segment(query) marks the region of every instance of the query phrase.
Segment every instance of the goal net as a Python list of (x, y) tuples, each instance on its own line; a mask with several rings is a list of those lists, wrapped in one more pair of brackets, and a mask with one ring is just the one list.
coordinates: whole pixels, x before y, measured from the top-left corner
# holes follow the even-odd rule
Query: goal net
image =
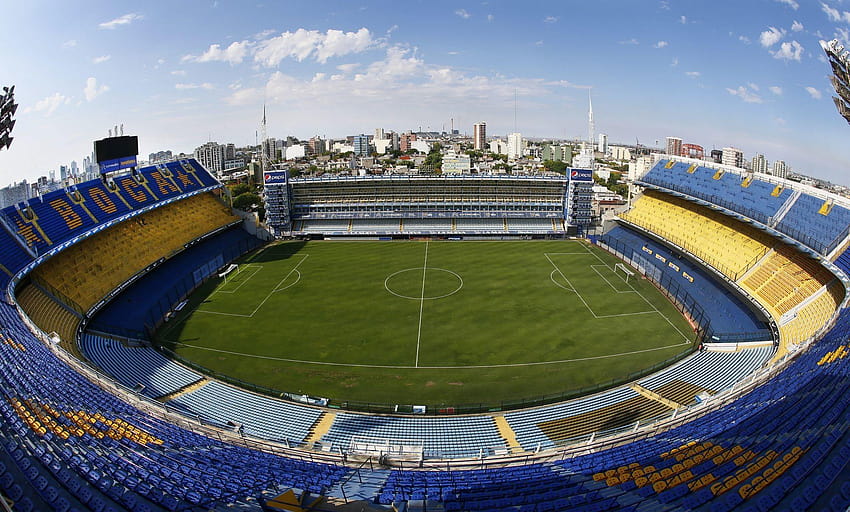
[(228, 275), (235, 272), (234, 276), (235, 275), (238, 274), (239, 268), (240, 267), (236, 264), (230, 264), (226, 269), (218, 274), (218, 277), (223, 278), (226, 283)]
[(635, 275), (634, 271), (630, 270), (625, 264), (621, 263), (616, 263), (614, 267), (614, 272), (618, 275), (627, 283), (629, 282), (629, 279)]

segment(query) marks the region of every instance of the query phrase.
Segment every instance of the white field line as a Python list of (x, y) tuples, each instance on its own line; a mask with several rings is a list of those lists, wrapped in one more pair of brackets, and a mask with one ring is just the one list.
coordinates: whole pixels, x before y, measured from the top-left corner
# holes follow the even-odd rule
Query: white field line
[(603, 265), (589, 265), (597, 274), (601, 278), (614, 290), (614, 292), (619, 294), (626, 293), (635, 293), (634, 290), (627, 290), (623, 291), (619, 290), (595, 267), (603, 267), (610, 270), (610, 267)]
[(256, 313), (276, 291), (281, 291), (280, 286), (295, 272), (297, 272), (300, 280), (300, 273), (297, 268), (309, 257), (309, 254), (305, 254), (299, 262), (283, 277), (250, 314), (239, 314), (201, 309), (196, 309), (197, 312), (222, 315), (227, 316), (245, 317), (249, 318), (253, 317)]
[(238, 285), (235, 289), (229, 291), (221, 289), (227, 284), (223, 283), (221, 287), (213, 292), (213, 294), (220, 293), (228, 293), (230, 294), (235, 293), (256, 274), (263, 269), (263, 265), (257, 264), (248, 264), (247, 267), (251, 270), (255, 271), (249, 275), (241, 282)]
[[(691, 343), (687, 336), (665, 315), (659, 310), (642, 294), (633, 287), (630, 283), (625, 283), (639, 296), (669, 324), (675, 330), (681, 335), (684, 340), (683, 345)], [(603, 260), (596, 254), (591, 251), (589, 247), (584, 246), (585, 250), (599, 260), (603, 265), (607, 266)]]
[(524, 367), (561, 364), (621, 357), (679, 347), (683, 344), (676, 344), (633, 351), (578, 358), (536, 362), (487, 365), (450, 366), (418, 366), (359, 364), (304, 360), (245, 353), (200, 346), (177, 342), (175, 345), (201, 350), (237, 356), (259, 359), (294, 363), (341, 367), (375, 368), (392, 369), (412, 369), (416, 368), (425, 369), (481, 369), (511, 367)]
[(415, 367), (419, 367), (419, 360), (422, 324), (423, 311), (425, 298), (425, 291), (427, 267), (428, 247), (429, 242), (426, 240), (425, 254), (424, 258), (422, 284), (421, 291), (419, 316), (415, 362)]

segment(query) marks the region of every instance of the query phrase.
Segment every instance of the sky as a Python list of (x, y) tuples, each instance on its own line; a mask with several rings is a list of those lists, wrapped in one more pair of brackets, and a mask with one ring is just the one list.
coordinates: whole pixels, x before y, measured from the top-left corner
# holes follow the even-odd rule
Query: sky
[(608, 134), (610, 142), (662, 146), (665, 136), (676, 136), (707, 149), (737, 146), (749, 158), (760, 152), (771, 161), (782, 158), (796, 171), (850, 186), (850, 127), (837, 113), (831, 99), (830, 68), (817, 41), (837, 38), (850, 48), (850, 0), (754, 0), (440, 1), (381, 2), (272, 0), (64, 1), (5, 2), (0, 20), (0, 85), (16, 85), (17, 112), (13, 146), (0, 152), (0, 185), (40, 176), (92, 153), (92, 141), (105, 137), (112, 126), (123, 124), (125, 133), (139, 136), (142, 159), (154, 151), (188, 152), (209, 140), (241, 146), (255, 143), (266, 103), (269, 136), (308, 138), (315, 135), (338, 138), (382, 128), (397, 131), (455, 129), (471, 134), (474, 122), (486, 121), (488, 137), (518, 131), (528, 138), (586, 138), (588, 94), (592, 94), (596, 131)]

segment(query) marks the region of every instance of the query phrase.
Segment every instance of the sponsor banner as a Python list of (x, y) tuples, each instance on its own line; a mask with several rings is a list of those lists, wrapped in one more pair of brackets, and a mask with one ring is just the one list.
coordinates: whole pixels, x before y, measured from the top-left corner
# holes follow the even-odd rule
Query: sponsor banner
[(592, 182), (592, 178), (593, 172), (591, 169), (569, 169), (569, 177), (570, 181), (588, 182)]
[(660, 254), (655, 254), (656, 259), (657, 259), (661, 261), (666, 263), (667, 261), (667, 259), (665, 257)]
[(645, 246), (643, 246), (642, 249), (643, 251), (648, 253), (649, 254), (653, 254), (653, 250)]
[(137, 166), (137, 156), (129, 156), (127, 157), (104, 161), (99, 163), (100, 171), (102, 174), (116, 171), (126, 168), (135, 167)]
[(264, 184), (283, 184), (287, 183), (288, 179), (288, 171), (269, 171), (264, 174)]
[(671, 261), (672, 262), (668, 262), (668, 266), (678, 272), (679, 270), (680, 272), (680, 267)]
[(693, 277), (688, 274), (685, 272), (682, 273), (682, 274), (684, 278), (688, 280), (689, 282), (693, 283), (694, 281)]

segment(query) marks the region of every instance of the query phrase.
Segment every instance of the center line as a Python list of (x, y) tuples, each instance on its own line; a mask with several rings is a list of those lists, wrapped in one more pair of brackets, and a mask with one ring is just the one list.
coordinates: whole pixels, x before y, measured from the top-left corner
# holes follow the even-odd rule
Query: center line
[(418, 367), (421, 333), (423, 311), (425, 296), (425, 290), (427, 266), (428, 246), (428, 240), (426, 240), (426, 246), (423, 267), (423, 273), (421, 293), (420, 304), (419, 318), (416, 353), (415, 363), (415, 367)]

